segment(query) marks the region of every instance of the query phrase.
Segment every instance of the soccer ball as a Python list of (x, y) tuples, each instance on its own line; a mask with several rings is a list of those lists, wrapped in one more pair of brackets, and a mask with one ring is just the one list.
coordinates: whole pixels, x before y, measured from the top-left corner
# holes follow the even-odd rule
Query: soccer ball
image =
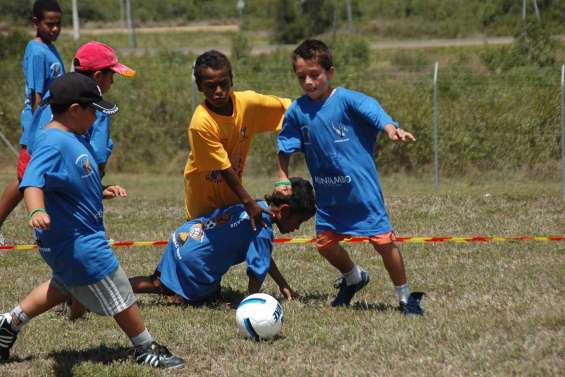
[(280, 332), (283, 322), (283, 309), (280, 303), (270, 295), (262, 293), (256, 293), (245, 298), (239, 305), (236, 311), (236, 321), (239, 331), (256, 340), (272, 338)]

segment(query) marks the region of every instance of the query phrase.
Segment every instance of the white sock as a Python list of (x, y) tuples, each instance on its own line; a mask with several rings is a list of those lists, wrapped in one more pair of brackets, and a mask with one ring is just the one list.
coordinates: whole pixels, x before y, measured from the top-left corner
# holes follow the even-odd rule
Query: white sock
[(153, 342), (153, 338), (146, 328), (141, 333), (135, 336), (130, 338), (131, 341), (134, 347), (144, 346), (149, 344)]
[(352, 269), (352, 270), (348, 272), (343, 274), (344, 279), (345, 277), (346, 284), (347, 286), (359, 283), (362, 279), (361, 274), (361, 270), (358, 265), (355, 264)]
[(409, 297), (411, 293), (408, 283), (399, 286), (395, 286), (395, 290), (398, 297), (401, 302), (406, 303), (407, 303)]
[(9, 322), (13, 331), (19, 332), (24, 325), (30, 320), (29, 316), (25, 313), (19, 305), (18, 305), (9, 313), (8, 314), (10, 318), (9, 317)]

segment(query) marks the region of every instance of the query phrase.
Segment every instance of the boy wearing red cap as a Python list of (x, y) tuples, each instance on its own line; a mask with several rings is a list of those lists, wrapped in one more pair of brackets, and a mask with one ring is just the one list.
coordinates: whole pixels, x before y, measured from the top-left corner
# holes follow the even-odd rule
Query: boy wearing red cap
[[(93, 41), (85, 44), (78, 49), (73, 60), (74, 71), (92, 78), (96, 81), (102, 93), (108, 92), (113, 84), (113, 74), (117, 73), (125, 77), (132, 77), (136, 74), (134, 70), (120, 63), (113, 49), (104, 43)], [(105, 173), (105, 166), (113, 150), (113, 144), (110, 134), (110, 116), (97, 110), (94, 124), (83, 136), (87, 139), (94, 151), (94, 155), (102, 177)], [(52, 119), (52, 113), (48, 101), (51, 94), (47, 91), (43, 96), (43, 100), (33, 113), (32, 121), (24, 130), (22, 138), (26, 140), (26, 146), (25, 150), (27, 157), (25, 164), (18, 163), (18, 175), (20, 180), (25, 170), (29, 157), (33, 152), (36, 137)], [(0, 226), (15, 207), (23, 198), (18, 189), (19, 181), (15, 181), (15, 185), (9, 184), (0, 200)], [(4, 242), (0, 232), (0, 245)]]

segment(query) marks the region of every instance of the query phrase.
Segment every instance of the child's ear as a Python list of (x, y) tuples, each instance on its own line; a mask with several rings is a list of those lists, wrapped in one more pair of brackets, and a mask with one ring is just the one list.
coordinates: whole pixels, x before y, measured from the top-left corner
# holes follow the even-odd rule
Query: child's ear
[(31, 19), (31, 20), (33, 24), (33, 25), (37, 27), (40, 21), (39, 20), (36, 16), (33, 16)]
[(334, 66), (331, 66), (327, 71), (327, 75), (329, 80), (331, 80), (335, 72), (335, 70)]
[(280, 217), (283, 219), (285, 219), (289, 217), (290, 215), (290, 208), (288, 204), (281, 204), (279, 207)]

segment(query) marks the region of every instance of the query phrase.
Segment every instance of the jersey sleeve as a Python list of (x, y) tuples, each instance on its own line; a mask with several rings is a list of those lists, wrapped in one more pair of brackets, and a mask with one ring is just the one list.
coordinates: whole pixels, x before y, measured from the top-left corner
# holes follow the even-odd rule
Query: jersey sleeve
[(223, 170), (228, 169), (231, 165), (227, 152), (221, 142), (218, 130), (213, 129), (213, 126), (205, 122), (202, 124), (193, 124), (192, 121), (188, 131), (191, 151), (196, 166), (198, 170), (202, 171)]
[(392, 119), (392, 117), (387, 113), (385, 111), (377, 100), (365, 94), (357, 92), (350, 92), (347, 102), (351, 111), (356, 115), (382, 132), (387, 124), (392, 124), (398, 128), (398, 123)]
[(272, 251), (272, 243), (273, 233), (271, 227), (263, 227), (258, 233), (256, 237), (251, 242), (247, 251), (246, 261), (247, 265), (247, 271), (248, 275), (252, 275), (260, 281), (264, 280), (270, 268), (270, 264)]
[(273, 132), (281, 129), (284, 115), (291, 103), (290, 99), (269, 95), (265, 95), (253, 92), (252, 91), (248, 97), (247, 111), (248, 113), (246, 123), (253, 128), (253, 132), (256, 133)]
[(28, 187), (35, 187), (45, 189), (55, 189), (65, 187), (64, 182), (67, 175), (63, 167), (61, 155), (59, 150), (44, 143), (35, 150), (30, 162), (26, 169), (21, 183), (19, 187), (21, 192)]
[(30, 90), (41, 94), (45, 93), (45, 89), (47, 76), (45, 65), (46, 65), (46, 58), (44, 54), (39, 53), (35, 52), (30, 58), (27, 65), (26, 69), (25, 74), (27, 85)]
[(113, 147), (113, 143), (110, 137), (110, 121), (109, 116), (103, 115), (99, 115), (97, 111), (97, 119), (90, 129), (89, 136), (89, 142), (94, 152), (94, 157), (97, 164), (106, 164), (112, 152)]
[(289, 155), (302, 150), (302, 138), (299, 121), (297, 123), (295, 112), (292, 110), (295, 109), (292, 105), (286, 114), (283, 121), (282, 129), (277, 138), (277, 147), (279, 152), (284, 154)]

